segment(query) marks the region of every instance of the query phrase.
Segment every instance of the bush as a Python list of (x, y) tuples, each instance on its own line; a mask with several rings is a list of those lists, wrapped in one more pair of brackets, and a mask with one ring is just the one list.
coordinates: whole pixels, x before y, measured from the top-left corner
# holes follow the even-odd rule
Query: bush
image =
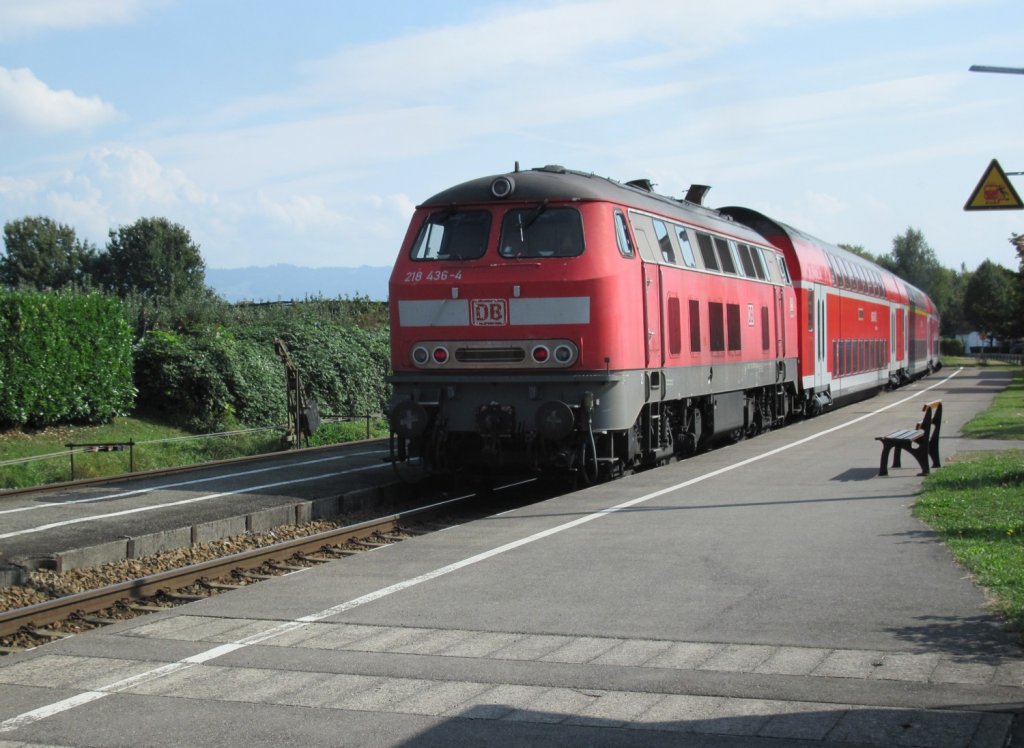
[(230, 396), (216, 361), (216, 353), (211, 355), (210, 346), (205, 339), (159, 331), (147, 333), (136, 348), (136, 380), (141, 408), (165, 418), (169, 422), (194, 431), (218, 431), (228, 422), (231, 415)]
[(0, 425), (40, 427), (63, 423), (103, 423), (131, 410), (135, 395), (132, 372), (131, 334), (118, 301), (104, 294), (63, 291), (58, 293), (0, 292)]
[(965, 350), (964, 343), (960, 338), (940, 338), (940, 354), (948, 356), (963, 356)]

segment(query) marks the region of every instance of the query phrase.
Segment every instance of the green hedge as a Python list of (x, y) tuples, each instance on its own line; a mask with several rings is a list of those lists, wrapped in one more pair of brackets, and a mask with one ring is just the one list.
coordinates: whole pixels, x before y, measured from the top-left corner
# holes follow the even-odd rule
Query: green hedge
[(381, 413), (388, 398), (389, 347), (387, 329), (368, 330), (303, 319), (272, 327), (240, 325), (230, 330), (223, 327), (209, 328), (204, 335), (195, 330), (181, 334), (155, 330), (146, 334), (136, 349), (136, 380), (139, 406), (185, 428), (201, 432), (219, 431), (237, 425), (256, 426), (284, 425), (287, 420), (286, 368), (275, 352), (273, 340), (276, 335), (286, 341), (294, 364), (299, 368), (306, 396), (317, 402), (321, 415), (361, 415)]
[(960, 356), (964, 355), (965, 349), (964, 342), (958, 338), (940, 338), (940, 354), (947, 356)]
[(0, 291), (0, 427), (21, 426), (40, 427), (64, 423), (102, 423), (130, 410), (134, 400), (132, 351), (130, 331), (117, 299), (97, 293), (29, 293)]

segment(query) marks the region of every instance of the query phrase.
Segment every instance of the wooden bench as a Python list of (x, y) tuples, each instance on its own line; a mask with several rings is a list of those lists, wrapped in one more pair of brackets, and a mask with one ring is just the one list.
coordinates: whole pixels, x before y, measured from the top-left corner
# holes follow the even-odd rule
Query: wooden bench
[(917, 459), (922, 471), (919, 475), (928, 475), (930, 471), (929, 462), (930, 457), (931, 467), (940, 468), (939, 447), (942, 413), (942, 404), (940, 400), (923, 405), (924, 419), (912, 429), (895, 431), (884, 436), (876, 437), (883, 445), (880, 463), (879, 476), (888, 476), (888, 458), (891, 451), (895, 449), (892, 467), (901, 468), (901, 452), (905, 450)]

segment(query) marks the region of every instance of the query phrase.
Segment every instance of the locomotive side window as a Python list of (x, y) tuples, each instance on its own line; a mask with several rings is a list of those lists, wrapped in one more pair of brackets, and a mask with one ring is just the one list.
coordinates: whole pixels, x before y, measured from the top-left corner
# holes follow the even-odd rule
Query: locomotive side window
[(712, 241), (711, 236), (697, 231), (696, 237), (705, 268), (716, 271), (720, 269)]
[(791, 280), (786, 262), (783, 256), (779, 255), (776, 255), (778, 262), (779, 268), (782, 275), (783, 280), (787, 285), (791, 285)]
[(411, 251), (411, 258), (418, 261), (429, 260), (467, 260), (480, 258), (486, 250), (491, 224), (491, 214), (486, 211), (455, 211), (447, 210), (431, 214), (424, 222)]
[(772, 281), (772, 275), (766, 262), (761, 248), (757, 247), (751, 247), (752, 256), (755, 266), (755, 273), (757, 277), (768, 281)]
[(738, 242), (736, 246), (741, 265), (746, 276), (751, 278), (758, 277), (757, 272), (751, 254), (750, 246)]
[(688, 267), (692, 268), (696, 267), (695, 257), (690, 243), (687, 230), (684, 226), (674, 226), (676, 233), (683, 260)]
[(678, 356), (681, 351), (681, 308), (679, 298), (673, 295), (668, 298), (669, 344), (669, 351), (671, 356)]
[(714, 352), (725, 351), (725, 338), (723, 312), (723, 304), (718, 302), (708, 302), (709, 316), (710, 342), (710, 350)]
[(738, 351), (742, 349), (742, 344), (740, 314), (740, 308), (738, 304), (727, 304), (727, 317), (728, 350), (733, 351)]
[(503, 218), (500, 242), (500, 253), (503, 257), (518, 258), (574, 257), (582, 254), (584, 247), (582, 221), (578, 210), (570, 207), (548, 207), (545, 202), (534, 208), (514, 209), (507, 212)]
[(676, 264), (675, 254), (669, 236), (669, 232), (667, 227), (663, 221), (655, 219), (653, 222), (655, 233), (658, 243), (662, 259), (667, 263), (672, 264)]
[(698, 300), (690, 299), (688, 303), (689, 307), (690, 343), (690, 348), (691, 352), (700, 352), (701, 348), (700, 323), (700, 304)]
[(715, 248), (717, 249), (721, 269), (725, 272), (731, 274), (736, 274), (736, 267), (730, 251), (728, 242), (723, 238), (715, 236), (714, 239)]
[(616, 209), (614, 213), (615, 228), (618, 248), (623, 257), (631, 258), (636, 254), (629, 233), (625, 216), (621, 211)]

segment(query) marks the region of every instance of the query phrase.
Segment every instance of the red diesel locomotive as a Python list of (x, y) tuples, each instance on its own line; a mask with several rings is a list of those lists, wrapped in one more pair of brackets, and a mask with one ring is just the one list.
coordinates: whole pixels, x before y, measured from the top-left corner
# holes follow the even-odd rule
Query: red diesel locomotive
[(522, 171), (475, 179), (438, 193), (416, 209), (389, 283), (394, 396), (389, 409), (393, 461), (413, 462), (430, 472), (492, 472), (502, 468), (574, 473), (588, 483), (699, 450), (718, 438), (735, 439), (778, 426), (795, 416), (816, 414), (842, 396), (906, 382), (938, 366), (938, 316), (927, 295), (867, 260), (746, 208), (710, 209), (701, 205), (706, 188), (694, 186), (683, 200), (656, 194), (645, 179), (626, 183), (554, 166)]

